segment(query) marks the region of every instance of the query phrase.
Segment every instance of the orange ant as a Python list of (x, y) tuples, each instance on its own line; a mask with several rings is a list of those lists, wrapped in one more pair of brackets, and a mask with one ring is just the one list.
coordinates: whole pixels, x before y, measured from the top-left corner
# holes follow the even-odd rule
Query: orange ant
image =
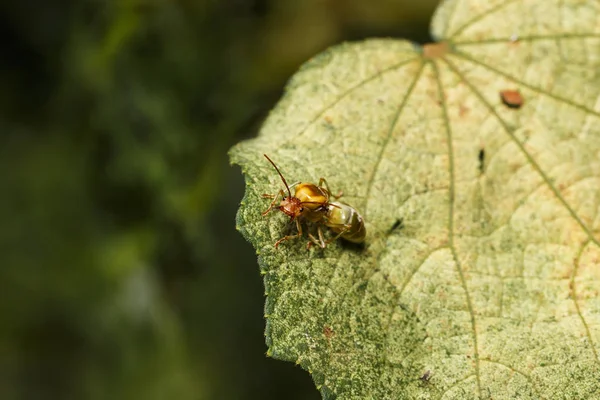
[[(262, 213), (263, 217), (276, 208), (290, 217), (291, 220), (296, 222), (297, 234), (284, 236), (275, 243), (275, 249), (283, 241), (301, 237), (302, 233), (300, 218), (304, 218), (307, 222), (320, 223), (317, 227), (318, 239), (308, 232), (310, 241), (306, 244), (308, 249), (313, 243), (323, 248), (340, 237), (355, 243), (360, 243), (364, 241), (366, 234), (363, 220), (359, 213), (352, 207), (342, 202), (329, 202), (330, 197), (337, 199), (342, 196), (341, 192), (337, 195), (332, 195), (326, 180), (321, 177), (318, 184), (299, 182), (293, 185), (295, 192), (292, 196), (290, 187), (275, 163), (264, 153), (265, 158), (271, 163), (278, 173), (287, 190), (287, 197), (282, 188), (277, 195), (263, 194), (263, 197), (273, 199), (268, 209)], [(320, 224), (324, 224), (338, 234), (325, 242)], [(283, 197), (280, 204), (276, 206), (279, 196)]]

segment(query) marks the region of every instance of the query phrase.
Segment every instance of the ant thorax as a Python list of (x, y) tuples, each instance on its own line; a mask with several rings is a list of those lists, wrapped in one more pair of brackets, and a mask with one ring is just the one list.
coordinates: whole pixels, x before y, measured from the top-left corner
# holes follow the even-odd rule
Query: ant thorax
[(323, 188), (311, 183), (298, 183), (295, 187), (295, 197), (299, 199), (309, 210), (314, 211), (325, 208), (327, 206), (329, 199), (329, 193)]

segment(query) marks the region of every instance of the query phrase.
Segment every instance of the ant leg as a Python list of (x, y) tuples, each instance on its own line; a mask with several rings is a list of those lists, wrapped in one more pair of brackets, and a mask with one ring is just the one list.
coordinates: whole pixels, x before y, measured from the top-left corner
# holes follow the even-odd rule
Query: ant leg
[(320, 242), (321, 242), (321, 246), (323, 249), (325, 248), (327, 243), (326, 243), (324, 239), (322, 230), (320, 225), (319, 224), (317, 231), (318, 229), (318, 234)]
[(302, 230), (301, 225), (298, 219), (296, 219), (296, 225), (298, 232), (296, 235), (288, 235), (278, 240), (275, 244), (275, 245), (276, 250), (281, 242), (296, 238), (298, 238), (302, 236)]
[[(352, 225), (348, 225), (340, 224), (339, 226), (343, 227), (342, 229), (337, 235), (330, 239), (326, 241), (325, 240), (325, 244), (329, 244), (333, 242), (339, 238), (344, 234), (350, 230), (351, 226)], [(332, 228), (331, 225), (330, 228)]]
[(323, 184), (325, 184), (325, 188), (336, 200), (343, 196), (343, 191), (341, 191), (336, 195), (333, 194), (325, 178), (321, 177), (319, 181), (319, 187), (323, 187)]
[(309, 250), (313, 244), (318, 245), (316, 246), (321, 246), (321, 245), (317, 239), (310, 233), (309, 232), (308, 236), (310, 240), (307, 243), (307, 250)]
[(322, 230), (320, 225), (318, 226), (317, 227), (318, 236), (319, 238), (318, 239), (314, 237), (310, 232), (308, 235), (310, 240), (307, 244), (307, 250), (308, 248), (309, 250), (313, 243), (323, 249), (327, 246), (324, 240)]
[(285, 192), (284, 194), (283, 190), (280, 190), (278, 194), (275, 196), (267, 194), (262, 194), (263, 198), (273, 198), (273, 200), (270, 205), (268, 209), (263, 212), (262, 215), (263, 216), (267, 215), (273, 208), (279, 196), (285, 196)]

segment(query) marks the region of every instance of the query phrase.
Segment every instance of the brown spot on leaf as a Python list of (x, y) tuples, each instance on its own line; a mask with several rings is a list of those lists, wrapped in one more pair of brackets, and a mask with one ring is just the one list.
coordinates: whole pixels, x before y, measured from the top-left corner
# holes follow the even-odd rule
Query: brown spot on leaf
[(502, 100), (504, 104), (510, 108), (520, 108), (523, 104), (524, 100), (522, 96), (518, 90), (504, 90), (499, 92)]
[(323, 333), (327, 339), (331, 339), (334, 335), (334, 333), (333, 329), (329, 326), (325, 325), (323, 328)]
[(446, 55), (450, 50), (448, 43), (444, 42), (438, 43), (428, 43), (423, 46), (423, 57), (429, 59), (440, 58)]

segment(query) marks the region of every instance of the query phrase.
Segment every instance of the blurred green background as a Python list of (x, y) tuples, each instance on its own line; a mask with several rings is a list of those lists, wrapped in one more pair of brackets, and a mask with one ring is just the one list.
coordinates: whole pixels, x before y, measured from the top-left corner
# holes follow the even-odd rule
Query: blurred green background
[(437, 1), (381, 0), (117, 0), (43, 1), (22, 0), (0, 4), (0, 143), (0, 399), (320, 399), (309, 375), (294, 365), (267, 358), (263, 334), (263, 289), (254, 251), (235, 230), (235, 212), (244, 192), (240, 169), (229, 167), (226, 150), (238, 141), (256, 135), (261, 122), (280, 95), (286, 81), (303, 62), (334, 43), (378, 36), (404, 37), (419, 42), (429, 41), (428, 24)]

